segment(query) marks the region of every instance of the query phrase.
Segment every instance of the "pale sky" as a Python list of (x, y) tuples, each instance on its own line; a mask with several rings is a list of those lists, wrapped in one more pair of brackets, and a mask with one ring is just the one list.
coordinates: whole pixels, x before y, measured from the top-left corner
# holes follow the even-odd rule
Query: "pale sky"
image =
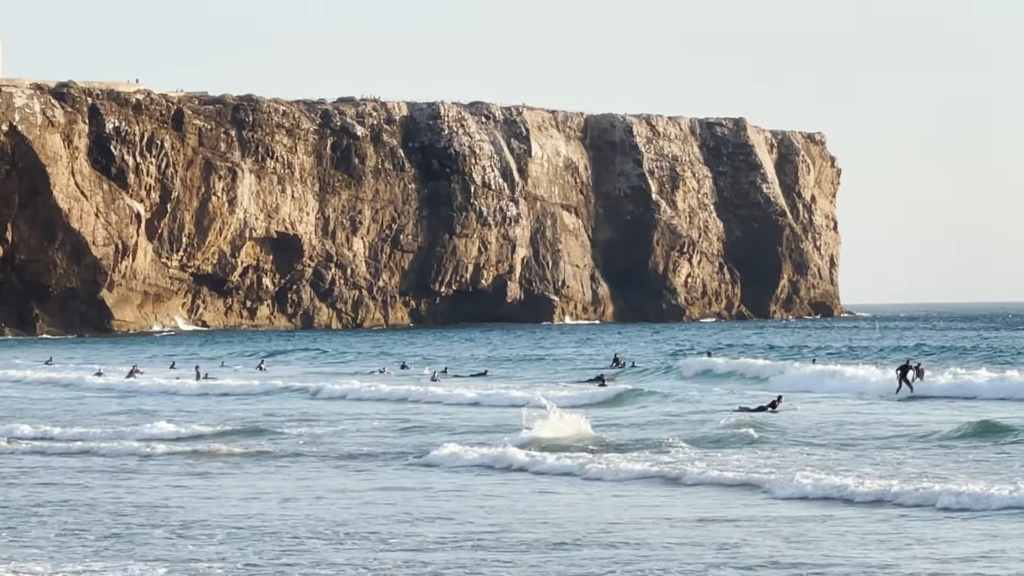
[(122, 81), (137, 78), (148, 87), (298, 98), (374, 95), (397, 100), (489, 101), (593, 112), (624, 112), (692, 116), (743, 116), (764, 127), (824, 132), (843, 170), (838, 213), (843, 245), (840, 278), (844, 303), (1024, 301), (1024, 276), (1019, 255), (1024, 244), (1022, 175), (1013, 167), (1024, 160), (1024, 65), (1024, 2), (991, 0), (624, 0), (189, 0), (1, 0), (0, 19), (4, 77)]

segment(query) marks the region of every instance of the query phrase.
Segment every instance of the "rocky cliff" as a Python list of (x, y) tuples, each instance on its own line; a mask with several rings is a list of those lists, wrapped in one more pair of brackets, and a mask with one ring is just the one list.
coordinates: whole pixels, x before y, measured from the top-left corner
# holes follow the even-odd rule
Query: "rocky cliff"
[(186, 323), (210, 327), (347, 327), (468, 322), (561, 322), (565, 317), (607, 321), (681, 321), (709, 317), (728, 319), (837, 314), (841, 311), (837, 280), (840, 245), (835, 208), (840, 171), (821, 134), (762, 130), (741, 119), (703, 119), (569, 113), (485, 104), (410, 103), (355, 100), (290, 102), (247, 96), (164, 95), (86, 89), (73, 84), (0, 87), (0, 321), (8, 330), (80, 332), (147, 330)]

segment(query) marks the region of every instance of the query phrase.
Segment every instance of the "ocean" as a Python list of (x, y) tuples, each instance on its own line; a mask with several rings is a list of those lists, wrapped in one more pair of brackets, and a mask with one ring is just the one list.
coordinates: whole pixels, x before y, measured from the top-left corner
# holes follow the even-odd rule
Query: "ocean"
[[(831, 319), (657, 324), (498, 325), (347, 331), (166, 331), (134, 336), (0, 339), (0, 574), (658, 575), (662, 574), (765, 575), (1023, 574), (1024, 559), (1014, 543), (1024, 524), (1024, 376), (1020, 356), (1024, 338), (1024, 304), (858, 307), (858, 316)], [(908, 359), (924, 364), (927, 377), (896, 397), (895, 367)], [(779, 413), (735, 413), (736, 406), (762, 404), (783, 393)], [(605, 388), (581, 381), (602, 373), (614, 378)], [(607, 366), (616, 352), (632, 367), (615, 371)], [(447, 366), (450, 374), (432, 384), (430, 374)], [(123, 377), (134, 363), (144, 372), (136, 379)], [(215, 379), (194, 381), (194, 365)], [(456, 378), (485, 370), (487, 377)]]

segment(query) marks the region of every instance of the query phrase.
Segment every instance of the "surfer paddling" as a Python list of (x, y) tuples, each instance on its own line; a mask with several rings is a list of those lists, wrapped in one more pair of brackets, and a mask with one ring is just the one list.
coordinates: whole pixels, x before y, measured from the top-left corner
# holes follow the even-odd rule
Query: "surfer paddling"
[(586, 383), (596, 383), (598, 387), (606, 387), (608, 382), (614, 380), (614, 377), (606, 377), (603, 373), (583, 381), (581, 382)]
[(765, 405), (761, 405), (753, 408), (745, 406), (739, 406), (735, 412), (776, 412), (783, 401), (783, 395), (779, 395), (773, 400)]

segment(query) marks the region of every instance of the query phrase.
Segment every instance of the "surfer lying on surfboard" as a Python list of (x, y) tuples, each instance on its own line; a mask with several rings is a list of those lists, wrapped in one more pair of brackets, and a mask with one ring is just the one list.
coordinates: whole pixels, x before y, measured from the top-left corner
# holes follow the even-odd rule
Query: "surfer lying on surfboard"
[(778, 394), (777, 398), (765, 405), (761, 405), (754, 408), (744, 406), (740, 406), (734, 411), (739, 412), (776, 412), (783, 400), (783, 396)]
[(616, 380), (614, 376), (606, 377), (603, 373), (592, 378), (582, 381), (585, 383), (597, 383), (598, 387), (606, 387), (608, 382)]

